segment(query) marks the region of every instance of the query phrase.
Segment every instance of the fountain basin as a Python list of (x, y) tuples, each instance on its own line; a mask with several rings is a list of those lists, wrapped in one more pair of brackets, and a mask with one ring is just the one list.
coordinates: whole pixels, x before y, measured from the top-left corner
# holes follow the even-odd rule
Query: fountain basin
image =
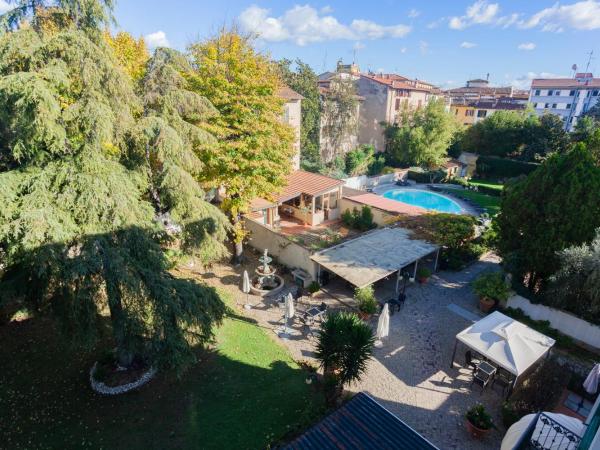
[(275, 294), (282, 290), (285, 282), (281, 276), (274, 274), (269, 274), (273, 278), (272, 282), (272, 286), (260, 288), (255, 286), (260, 284), (260, 278), (263, 277), (256, 276), (251, 279), (250, 288), (250, 292), (254, 294), (262, 297)]

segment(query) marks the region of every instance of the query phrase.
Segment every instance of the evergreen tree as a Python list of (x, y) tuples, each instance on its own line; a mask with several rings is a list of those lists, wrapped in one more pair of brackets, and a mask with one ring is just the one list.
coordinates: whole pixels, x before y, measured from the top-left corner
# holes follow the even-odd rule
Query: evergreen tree
[(217, 137), (218, 143), (201, 158), (206, 167), (202, 180), (207, 184), (224, 190), (226, 196), (222, 203), (222, 209), (228, 213), (234, 227), (234, 241), (236, 245), (236, 260), (241, 259), (243, 239), (245, 235), (240, 215), (248, 211), (252, 199), (259, 197), (271, 198), (284, 185), (285, 177), (291, 170), (293, 133), (290, 127), (282, 122), (284, 100), (278, 94), (282, 84), (277, 66), (271, 60), (255, 51), (249, 37), (240, 34), (235, 30), (221, 30), (218, 35), (203, 42), (192, 45), (190, 49), (195, 65), (195, 74), (189, 77), (194, 90), (209, 100), (220, 113), (211, 117), (205, 128)]
[[(0, 250), (5, 254), (6, 270), (0, 289), (3, 297), (22, 295), (37, 312), (53, 311), (75, 341), (90, 344), (96, 340), (102, 325), (108, 317), (120, 364), (128, 365), (137, 357), (147, 358), (160, 366), (181, 368), (193, 360), (192, 343), (205, 343), (211, 336), (212, 326), (222, 320), (224, 305), (214, 290), (168, 274), (169, 263), (160, 244), (167, 241), (172, 246), (180, 239), (206, 260), (223, 255), (218, 244), (225, 234), (222, 215), (202, 201), (202, 194), (189, 174), (200, 170), (183, 130), (167, 112), (177, 108), (173, 100), (158, 113), (135, 96), (130, 79), (121, 70), (96, 26), (104, 21), (91, 17), (110, 17), (104, 2), (89, 1), (60, 2), (49, 12), (69, 19), (49, 27), (36, 27), (10, 19), (16, 13), (9, 12), (10, 31), (0, 37), (0, 203)], [(210, 109), (206, 100), (195, 99), (198, 110), (175, 92), (172, 96), (183, 104), (179, 109), (184, 118), (195, 121)], [(41, 2), (26, 2), (36, 6), (35, 11), (20, 10), (21, 17), (49, 17)], [(173, 229), (163, 223), (166, 212), (179, 222)], [(142, 111), (145, 118), (135, 123)]]
[(595, 229), (600, 226), (600, 167), (595, 166), (593, 157), (583, 144), (578, 144), (574, 149), (564, 154), (554, 154), (526, 178), (505, 186), (501, 207), (501, 212), (497, 217), (499, 232), (499, 250), (510, 270), (534, 292), (542, 292), (550, 276), (559, 269), (557, 252), (571, 246), (593, 240)]

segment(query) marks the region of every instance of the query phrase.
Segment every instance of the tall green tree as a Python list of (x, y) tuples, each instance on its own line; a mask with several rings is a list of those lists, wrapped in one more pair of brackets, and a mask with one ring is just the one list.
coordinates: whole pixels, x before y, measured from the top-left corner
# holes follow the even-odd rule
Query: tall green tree
[(298, 59), (293, 63), (296, 67), (292, 68), (292, 61), (288, 59), (281, 59), (278, 64), (283, 82), (292, 89), (300, 94), (304, 97), (301, 104), (301, 112), (302, 116), (301, 129), (301, 166), (304, 170), (317, 171), (321, 168), (322, 164), (320, 156), (319, 139), (320, 141), (320, 99), (318, 87), (318, 76), (309, 65)]
[(386, 138), (386, 150), (392, 159), (399, 165), (415, 165), (433, 168), (444, 163), (447, 158), (447, 151), (454, 137), (460, 126), (454, 117), (446, 111), (443, 101), (435, 100), (428, 103), (426, 107), (412, 111), (407, 109), (402, 112), (401, 119), (398, 124), (388, 125), (385, 132)]
[(146, 66), (150, 56), (143, 37), (136, 39), (129, 33), (121, 31), (113, 36), (108, 31), (104, 31), (104, 37), (112, 49), (121, 66), (132, 79), (135, 83), (139, 83), (145, 74)]
[[(222, 319), (225, 306), (213, 289), (168, 274), (169, 263), (161, 243), (174, 248), (180, 239), (207, 257), (226, 233), (218, 224), (226, 222), (220, 212), (205, 205), (194, 181), (185, 174), (199, 171), (184, 134), (178, 130), (174, 117), (137, 99), (130, 80), (119, 65), (91, 20), (105, 3), (91, 0), (60, 5), (51, 11), (66, 18), (63, 27), (19, 27), (0, 36), (0, 197), (0, 247), (6, 256), (6, 274), (1, 281), (0, 291), (5, 298), (12, 294), (23, 296), (38, 313), (54, 312), (75, 342), (93, 344), (108, 321), (120, 364), (127, 366), (137, 357), (147, 358), (160, 366), (180, 368), (193, 361), (192, 345), (210, 340), (213, 325)], [(179, 98), (180, 106), (170, 102), (169, 107), (188, 119), (195, 119), (192, 106)], [(36, 1), (36, 9), (24, 11), (34, 24), (46, 12)], [(204, 213), (183, 213), (201, 206)], [(214, 258), (223, 255), (218, 247)], [(99, 15), (109, 17), (108, 9)]]
[(583, 142), (592, 154), (598, 165), (600, 165), (600, 117), (594, 120), (593, 116), (589, 116), (585, 115), (579, 119), (571, 135), (573, 142)]
[(553, 305), (570, 311), (589, 320), (591, 317), (596, 322), (600, 321), (600, 229), (597, 228), (595, 237), (591, 242), (567, 248), (559, 252), (560, 270), (551, 278), (552, 284), (548, 299)]
[(202, 42), (191, 45), (190, 50), (194, 65), (194, 73), (188, 77), (194, 91), (210, 100), (220, 114), (210, 117), (206, 129), (215, 135), (218, 143), (200, 157), (205, 165), (202, 180), (210, 186), (223, 189), (225, 197), (221, 205), (230, 218), (234, 227), (235, 257), (238, 262), (242, 254), (242, 245), (245, 234), (240, 215), (248, 211), (252, 199), (259, 197), (271, 198), (284, 185), (285, 177), (291, 170), (293, 133), (291, 128), (282, 122), (284, 100), (278, 94), (282, 84), (279, 71), (275, 63), (254, 49), (250, 37), (233, 30), (222, 29), (217, 35)]
[(500, 213), (496, 218), (499, 232), (499, 250), (511, 272), (531, 290), (539, 293), (545, 289), (549, 277), (559, 269), (558, 252), (568, 247), (590, 241), (594, 236), (594, 230), (600, 226), (600, 167), (594, 164), (593, 157), (583, 144), (578, 144), (574, 149), (564, 154), (554, 154), (526, 178), (505, 186)]
[(526, 135), (519, 158), (526, 161), (542, 161), (551, 154), (556, 153), (564, 153), (569, 149), (571, 142), (568, 132), (565, 131), (563, 121), (557, 114), (544, 114), (537, 120), (530, 120), (526, 122)]

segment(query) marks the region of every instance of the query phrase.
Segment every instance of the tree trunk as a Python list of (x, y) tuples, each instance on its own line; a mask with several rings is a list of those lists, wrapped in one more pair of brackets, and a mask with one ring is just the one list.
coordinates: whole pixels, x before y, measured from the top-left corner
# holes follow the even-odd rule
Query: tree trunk
[(240, 265), (243, 261), (243, 239), (241, 230), (242, 224), (239, 215), (232, 215), (232, 222), (234, 229), (234, 241), (235, 249), (233, 258), (232, 263), (236, 265)]

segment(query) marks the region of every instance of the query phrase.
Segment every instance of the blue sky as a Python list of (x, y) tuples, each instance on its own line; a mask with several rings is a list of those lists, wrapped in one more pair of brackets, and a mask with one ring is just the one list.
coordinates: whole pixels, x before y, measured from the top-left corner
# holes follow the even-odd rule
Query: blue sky
[(362, 70), (392, 72), (429, 81), (444, 87), (463, 85), (466, 79), (489, 75), (492, 84), (528, 87), (531, 77), (569, 75), (572, 63), (584, 70), (591, 49), (595, 54), (589, 69), (600, 76), (600, 0), (566, 1), (561, 2), (536, 0), (520, 1), (405, 1), (397, 0), (361, 1), (248, 1), (118, 0), (115, 14), (120, 28), (139, 36), (144, 35), (150, 45), (168, 45), (181, 50), (192, 41), (212, 34), (221, 26), (235, 21), (245, 29), (259, 34), (258, 46), (276, 58), (299, 58), (309, 63), (318, 73), (333, 69), (338, 58), (350, 63), (354, 55)]

